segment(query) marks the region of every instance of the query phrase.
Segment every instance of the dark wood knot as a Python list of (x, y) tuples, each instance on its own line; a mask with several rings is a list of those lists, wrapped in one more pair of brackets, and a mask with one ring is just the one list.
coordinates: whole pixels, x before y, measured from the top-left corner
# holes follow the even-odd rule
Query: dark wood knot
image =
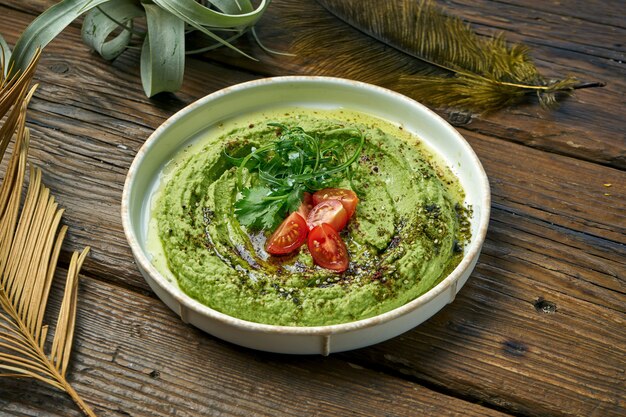
[(540, 297), (534, 302), (534, 306), (537, 312), (548, 314), (552, 314), (556, 312), (557, 311), (557, 307), (555, 303), (546, 300), (542, 297)]

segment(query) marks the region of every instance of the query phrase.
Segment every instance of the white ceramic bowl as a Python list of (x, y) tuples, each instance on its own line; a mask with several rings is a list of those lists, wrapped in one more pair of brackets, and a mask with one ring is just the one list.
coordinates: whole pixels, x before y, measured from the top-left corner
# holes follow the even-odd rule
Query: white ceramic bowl
[[(191, 104), (168, 119), (148, 139), (139, 151), (128, 172), (122, 198), (122, 217), (124, 230), (140, 271), (158, 297), (186, 322), (222, 339), (247, 347), (272, 352), (298, 354), (325, 354), (354, 349), (378, 343), (401, 334), (425, 321), (453, 300), (470, 275), (477, 261), (487, 229), (490, 210), (490, 192), (487, 177), (477, 157), (465, 139), (450, 125), (430, 110), (415, 101), (395, 92), (372, 85), (338, 78), (297, 76), (262, 79), (232, 86), (209, 95)], [(312, 327), (276, 326), (251, 322), (232, 317), (214, 310), (191, 298), (170, 282), (151, 264), (147, 250), (147, 226), (150, 215), (150, 199), (163, 167), (185, 143), (200, 132), (214, 124), (234, 116), (253, 112), (276, 106), (287, 107), (344, 108), (370, 114), (401, 125), (418, 136), (445, 160), (459, 178), (466, 192), (466, 201), (473, 209), (471, 240), (465, 249), (464, 258), (451, 274), (422, 296), (396, 309), (374, 317), (342, 324)]]

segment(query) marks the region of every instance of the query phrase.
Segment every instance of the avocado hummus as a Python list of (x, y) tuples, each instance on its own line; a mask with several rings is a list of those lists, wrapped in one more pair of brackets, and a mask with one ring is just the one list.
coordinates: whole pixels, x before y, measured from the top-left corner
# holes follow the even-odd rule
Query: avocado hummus
[[(159, 188), (152, 200), (152, 213), (148, 235), (155, 266), (192, 298), (220, 312), (245, 320), (276, 325), (313, 326), (343, 323), (371, 317), (404, 305), (427, 291), (453, 270), (463, 257), (463, 247), (469, 236), (468, 208), (463, 206), (464, 195), (456, 177), (416, 137), (397, 125), (360, 113), (343, 110), (319, 110), (291, 108), (265, 112), (226, 122), (200, 135), (194, 144), (182, 150), (164, 170)], [(360, 200), (355, 214), (341, 234), (348, 250), (350, 261), (348, 269), (340, 274), (315, 265), (305, 245), (291, 255), (271, 256), (263, 248), (272, 230), (261, 232), (248, 230), (239, 223), (234, 212), (234, 204), (241, 196), (236, 187), (236, 170), (224, 155), (225, 149), (231, 154), (261, 147), (277, 138), (276, 127), (268, 126), (268, 122), (278, 122), (288, 126), (299, 126), (312, 135), (345, 126), (355, 127), (365, 134), (365, 144), (349, 175), (338, 180), (337, 187), (355, 190)]]

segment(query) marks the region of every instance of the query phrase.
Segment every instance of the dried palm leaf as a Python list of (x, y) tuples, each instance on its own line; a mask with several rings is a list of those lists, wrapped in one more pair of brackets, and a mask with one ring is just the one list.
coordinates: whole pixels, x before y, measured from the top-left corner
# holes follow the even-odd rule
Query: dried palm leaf
[[(14, 148), (0, 188), (0, 377), (26, 377), (36, 379), (68, 393), (86, 415), (96, 416), (70, 385), (66, 379), (74, 333), (78, 288), (78, 274), (89, 248), (72, 255), (65, 283), (65, 290), (50, 347), (46, 346), (49, 326), (42, 324), (63, 240), (68, 226), (60, 226), (62, 213), (50, 192), (41, 182), (41, 170), (31, 168), (28, 188), (23, 204), (21, 197), (25, 175), (30, 131), (25, 127), (27, 106), (36, 88), (29, 88), (40, 54), (38, 49), (25, 71), (5, 78), (4, 72), (0, 72), (0, 119), (8, 113), (0, 130), (0, 160), (4, 154), (11, 137), (15, 134)], [(5, 57), (5, 46), (0, 41), (1, 56)]]
[[(481, 113), (496, 110), (518, 103), (530, 96), (536, 96), (543, 107), (553, 107), (557, 102), (557, 96), (570, 94), (574, 89), (602, 85), (598, 83), (581, 84), (573, 76), (559, 80), (548, 80), (541, 75), (532, 61), (527, 46), (507, 43), (501, 33), (490, 37), (479, 36), (462, 20), (448, 14), (428, 0), (397, 0), (381, 2), (374, 0), (316, 0), (329, 14), (310, 15), (312, 8), (301, 10), (295, 5), (285, 5), (290, 9), (288, 23), (295, 33), (294, 52), (303, 59), (315, 62), (315, 72), (327, 75), (340, 75), (369, 80), (397, 89), (427, 104), (440, 108), (453, 108)], [(344, 27), (337, 29), (336, 17), (348, 24)]]

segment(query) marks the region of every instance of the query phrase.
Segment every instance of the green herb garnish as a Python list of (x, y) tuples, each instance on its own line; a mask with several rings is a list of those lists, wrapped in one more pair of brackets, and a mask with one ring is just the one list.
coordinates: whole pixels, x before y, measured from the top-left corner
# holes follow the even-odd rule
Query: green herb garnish
[[(280, 135), (277, 140), (252, 151), (244, 157), (236, 158), (226, 154), (227, 159), (237, 167), (237, 188), (243, 194), (235, 203), (235, 214), (242, 225), (255, 229), (273, 229), (291, 212), (296, 210), (300, 204), (305, 191), (312, 192), (333, 186), (339, 180), (339, 174), (350, 171), (351, 165), (358, 159), (364, 144), (365, 136), (359, 129), (348, 127), (341, 127), (325, 132), (306, 132), (300, 127), (290, 127), (280, 123), (268, 123), (268, 125), (280, 129)], [(250, 187), (244, 187), (244, 176), (250, 175)]]

